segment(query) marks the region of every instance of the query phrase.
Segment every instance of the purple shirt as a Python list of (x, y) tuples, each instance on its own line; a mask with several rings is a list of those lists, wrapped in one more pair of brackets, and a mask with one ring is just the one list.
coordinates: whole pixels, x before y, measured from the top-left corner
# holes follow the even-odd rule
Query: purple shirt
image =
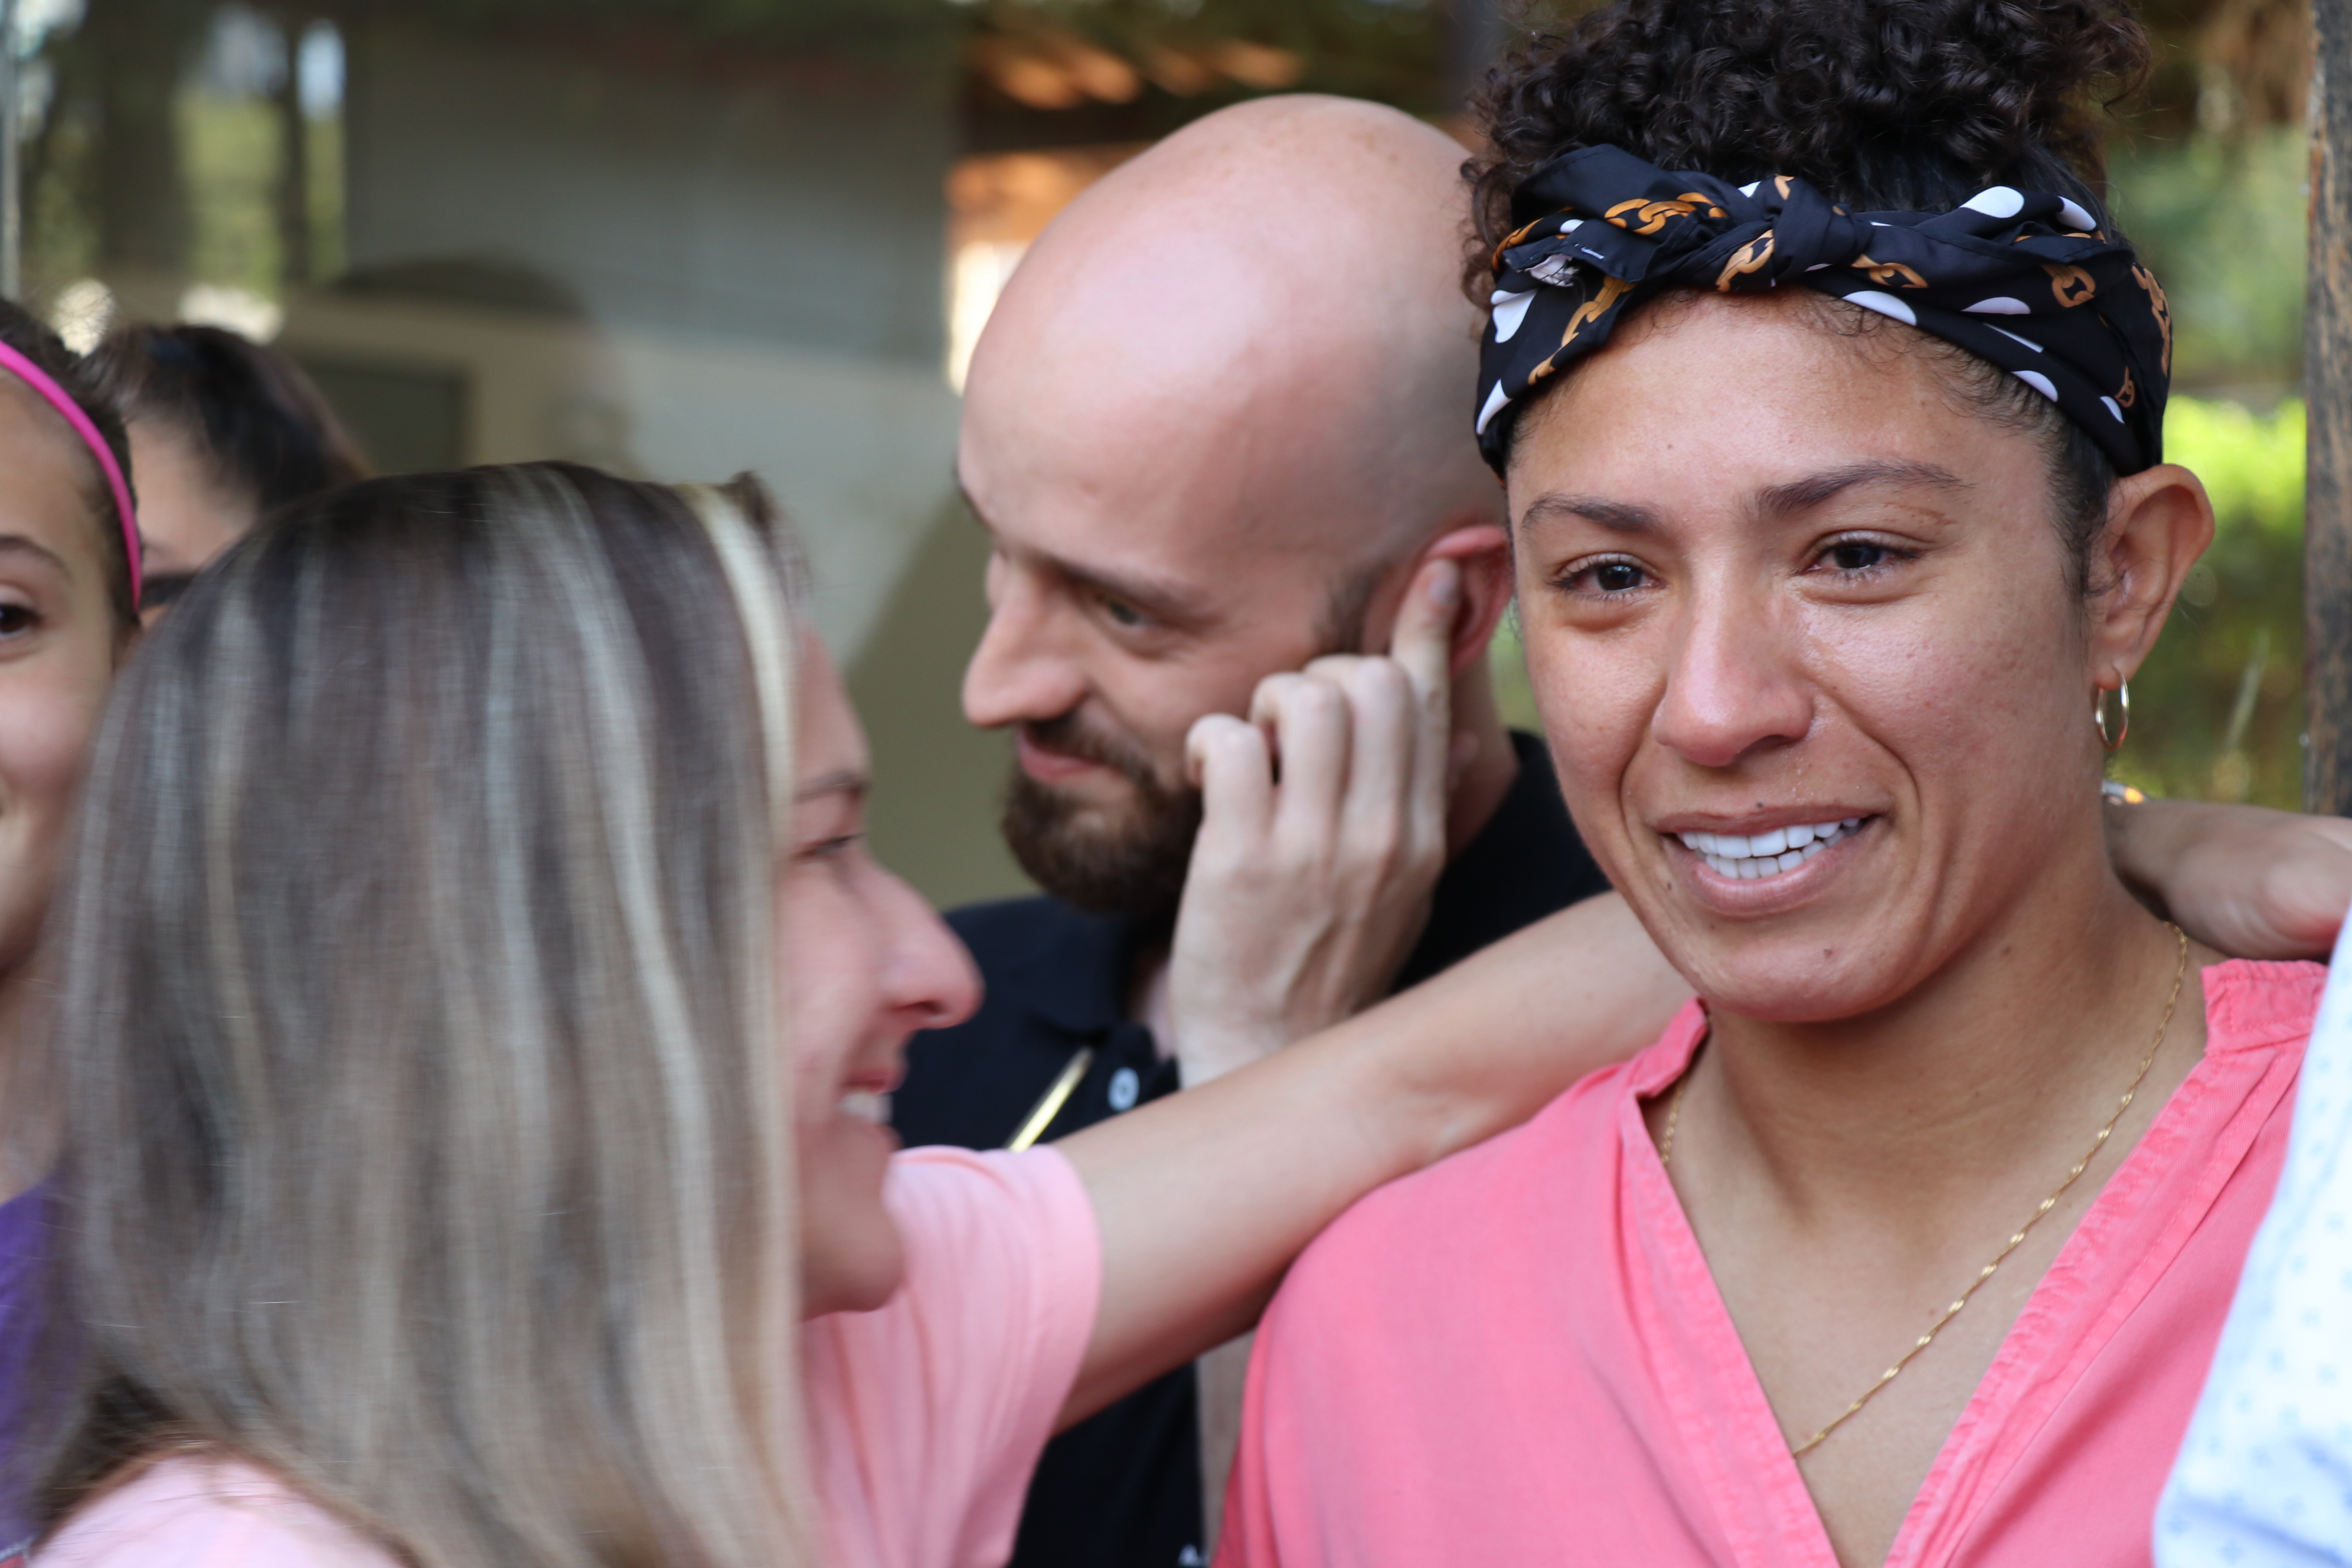
[(40, 1325), (42, 1266), (47, 1251), (48, 1185), (44, 1182), (0, 1205), (0, 1557), (25, 1542), (33, 1531), (26, 1478), (18, 1468), (26, 1458), (24, 1449), (28, 1374)]

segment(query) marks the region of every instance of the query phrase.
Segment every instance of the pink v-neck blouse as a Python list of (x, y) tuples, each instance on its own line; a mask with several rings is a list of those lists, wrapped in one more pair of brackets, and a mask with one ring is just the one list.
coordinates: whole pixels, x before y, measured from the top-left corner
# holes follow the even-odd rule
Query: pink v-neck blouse
[[(1218, 1562), (1222, 1568), (1424, 1568), (1430, 1564), (1642, 1564), (1645, 1568), (1836, 1568), (1829, 1541), (1643, 1124), (1639, 1102), (1679, 1076), (1703, 1034), (1696, 1004), (1633, 1061), (1588, 1077), (1525, 1127), (1372, 1194), (1324, 1234), (1296, 1267), (1259, 1330)], [(2099, 1195), (2030, 1300), (1916, 1497), (1886, 1562), (1896, 1568), (2084, 1568), (2149, 1563), (2153, 1513), (2284, 1159), (2296, 1075), (2326, 972), (2315, 964), (2231, 963), (2206, 971), (2207, 1053)]]

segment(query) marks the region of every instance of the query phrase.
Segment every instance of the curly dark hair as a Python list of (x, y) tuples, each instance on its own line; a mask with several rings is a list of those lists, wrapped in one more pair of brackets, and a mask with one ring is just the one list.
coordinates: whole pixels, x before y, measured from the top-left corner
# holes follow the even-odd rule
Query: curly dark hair
[(1586, 145), (1614, 144), (1666, 169), (1697, 169), (1736, 184), (1779, 174), (1799, 177), (1857, 210), (1947, 210), (1994, 183), (2055, 191), (2091, 206), (2104, 175), (2102, 110), (2137, 87), (2149, 68), (2150, 42), (2125, 0), (1619, 0), (1558, 34), (1538, 34), (1489, 73), (1475, 107), (1489, 150), (1470, 165), (1484, 274), (1486, 253), (1509, 228), (1510, 192), (1541, 163)]
[[(1612, 143), (1667, 170), (1698, 170), (1736, 184), (1780, 174), (1801, 178), (1856, 211), (1948, 211), (1992, 184), (2070, 195), (2116, 234), (2101, 197), (2105, 110), (2137, 88), (2149, 69), (2150, 41), (2126, 0), (1617, 0), (1559, 32), (1536, 34), (1489, 73), (1475, 105), (1487, 149), (1464, 166), (1472, 186), (1475, 237), (1465, 260), (1465, 289), (1484, 308), (1494, 247), (1512, 229), (1511, 193), (1545, 163), (1583, 147)], [(1922, 345), (1951, 364), (1957, 391), (1981, 412), (2042, 436), (2048, 449), (2055, 506), (2081, 592), (2115, 470), (2092, 440), (2037, 394), (1986, 362), (1938, 342)]]

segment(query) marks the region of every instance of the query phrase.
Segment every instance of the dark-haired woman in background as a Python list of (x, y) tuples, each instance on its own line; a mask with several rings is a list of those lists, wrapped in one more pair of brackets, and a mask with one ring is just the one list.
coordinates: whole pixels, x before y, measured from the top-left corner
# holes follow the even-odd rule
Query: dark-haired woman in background
[(113, 331), (90, 357), (99, 383), (126, 415), (141, 492), (142, 527), (147, 546), (144, 612), (151, 617), (174, 598), (196, 571), (249, 530), (260, 517), (286, 503), (369, 477), (365, 458), (315, 386), (290, 359), (231, 331), (212, 326), (134, 324)]
[(1621, 0), (1499, 72), (1487, 97), (1483, 224), (1494, 310), (1480, 379), (1480, 436), (1508, 489), (1526, 649), (1564, 790), (1584, 837), (1698, 999), (1647, 1053), (1582, 1082), (1525, 1128), (1360, 1203), (1302, 1258), (1261, 1329), (1223, 1551), (1244, 1568), (1310, 1563), (2124, 1564), (2148, 1561), (2153, 1511), (2284, 1154), (2296, 1072), (2324, 973), (2313, 964), (2224, 963), (2134, 902), (2104, 853), (2100, 776), (2117, 689), (2145, 658), (2213, 521), (2201, 485), (2159, 450), (2171, 332), (2162, 293), (2101, 210), (2094, 99), (2145, 67), (2147, 39), (2116, 0), (2023, 5), (1963, 0)]

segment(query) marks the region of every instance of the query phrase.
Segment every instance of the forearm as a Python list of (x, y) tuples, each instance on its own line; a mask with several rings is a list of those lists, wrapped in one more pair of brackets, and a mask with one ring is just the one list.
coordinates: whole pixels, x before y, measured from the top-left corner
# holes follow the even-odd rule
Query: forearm
[(2248, 806), (2187, 802), (2152, 801), (2105, 807), (2111, 859), (2119, 877), (2144, 901), (2184, 928), (2191, 937), (2235, 958), (2324, 958), (2328, 954), (2352, 895), (2352, 822)]
[(1668, 964), (1621, 898), (1613, 893), (1582, 902), (1486, 951), (1387, 1005), (1399, 1009), (1393, 1025), (1376, 1040), (1361, 1082), (1368, 1112), (1385, 1112), (1383, 1144), (1399, 1174), (1421, 1168), (1525, 1121), (1583, 1076), (1628, 1058), (1654, 1040), (1691, 993), (1687, 983)]
[(1687, 992), (1618, 900), (1612, 897), (1585, 902), (1475, 956), (1434, 980), (1256, 1065), (1078, 1134), (1058, 1145), (1086, 1180), (1102, 1232), (1106, 1272), (1098, 1328), (1065, 1419), (1073, 1419), (1249, 1326), (1286, 1265), (1328, 1221), (1369, 1190), (1525, 1120), (1579, 1078), (1649, 1043)]
[(2179, 864), (2185, 847), (2193, 841), (2198, 806), (2151, 798), (2129, 805), (2108, 800), (2102, 811), (2109, 856), (2116, 873), (2134, 896), (2163, 918), (2171, 918), (2164, 883), (2172, 868)]

